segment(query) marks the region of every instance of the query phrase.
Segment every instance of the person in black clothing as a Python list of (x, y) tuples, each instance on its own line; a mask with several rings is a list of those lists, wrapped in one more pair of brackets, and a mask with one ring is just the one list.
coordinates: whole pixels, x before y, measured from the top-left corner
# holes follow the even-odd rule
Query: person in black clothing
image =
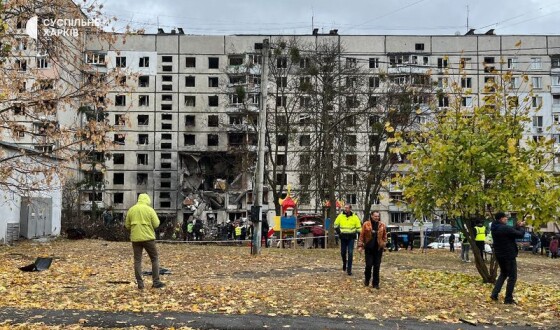
[(393, 251), (397, 251), (399, 250), (398, 239), (398, 234), (396, 232), (392, 232), (391, 235), (391, 242), (393, 247)]
[(518, 252), (518, 248), (516, 243), (516, 239), (523, 238), (525, 233), (522, 227), (526, 224), (523, 222), (518, 222), (515, 228), (511, 227), (506, 224), (508, 217), (502, 212), (495, 214), (495, 222), (492, 223), (491, 230), (493, 242), (494, 253), (500, 269), (500, 273), (490, 297), (493, 300), (498, 300), (498, 295), (503, 285), (506, 278), (508, 279), (506, 289), (504, 304), (515, 304), (513, 297), (513, 293), (517, 277), (517, 270), (516, 259)]
[(408, 242), (407, 250), (408, 248), (409, 245), (411, 251), (413, 250), (414, 238), (414, 233), (411, 231), (410, 230), (407, 236)]
[(449, 237), (449, 240), (450, 252), (454, 252), (455, 250), (454, 246), (455, 240), (455, 236), (452, 232)]
[(269, 225), (267, 219), (263, 218), (262, 220), (261, 227), (261, 240), (264, 239), (264, 244), (262, 245), (266, 248), (270, 247), (269, 246), (268, 235), (269, 229)]
[(193, 227), (194, 240), (199, 241), (203, 240), (202, 239), (202, 234), (203, 226), (202, 221), (203, 220), (197, 219)]

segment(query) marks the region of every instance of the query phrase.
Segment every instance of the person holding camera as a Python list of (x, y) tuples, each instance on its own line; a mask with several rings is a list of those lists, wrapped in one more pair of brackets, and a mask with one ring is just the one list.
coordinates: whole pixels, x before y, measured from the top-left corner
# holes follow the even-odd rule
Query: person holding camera
[(515, 228), (507, 225), (507, 216), (502, 212), (498, 212), (495, 216), (495, 220), (491, 226), (491, 230), (493, 241), (494, 253), (500, 269), (500, 273), (492, 292), (490, 298), (496, 301), (506, 278), (508, 279), (506, 289), (504, 304), (516, 304), (513, 298), (513, 293), (517, 277), (517, 268), (516, 259), (518, 252), (518, 248), (516, 243), (516, 239), (523, 238), (525, 233), (524, 228), (526, 222), (518, 222)]

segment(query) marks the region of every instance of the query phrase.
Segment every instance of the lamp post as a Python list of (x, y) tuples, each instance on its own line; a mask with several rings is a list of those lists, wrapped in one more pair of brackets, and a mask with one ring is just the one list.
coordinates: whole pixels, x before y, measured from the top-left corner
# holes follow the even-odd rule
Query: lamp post
[(251, 254), (254, 255), (260, 254), (262, 233), (262, 223), (263, 219), (262, 214), (262, 203), (263, 197), (264, 175), (265, 147), (267, 111), (267, 94), (268, 68), (269, 42), (268, 38), (263, 40), (262, 57), (261, 86), (261, 107), (258, 120), (258, 145), (257, 166), (255, 174), (253, 192), (253, 203), (255, 210), (255, 212), (251, 212), (252, 218), (251, 220), (254, 222), (254, 213), (258, 211), (258, 221), (254, 228), (253, 240), (251, 250)]

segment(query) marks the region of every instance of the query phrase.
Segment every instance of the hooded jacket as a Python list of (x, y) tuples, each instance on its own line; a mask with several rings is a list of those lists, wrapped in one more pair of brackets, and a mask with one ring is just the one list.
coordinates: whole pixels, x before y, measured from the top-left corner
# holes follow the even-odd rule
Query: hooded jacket
[(494, 252), (497, 258), (515, 259), (518, 253), (518, 248), (516, 243), (516, 239), (524, 237), (525, 232), (523, 229), (511, 227), (511, 226), (497, 222), (493, 222), (491, 226), (491, 231), (493, 240), (493, 244)]
[(151, 200), (148, 194), (140, 194), (138, 198), (138, 202), (128, 210), (126, 217), (125, 224), (126, 229), (130, 231), (130, 240), (133, 242), (141, 242), (155, 240), (155, 229), (160, 225), (160, 221), (155, 211), (151, 206)]

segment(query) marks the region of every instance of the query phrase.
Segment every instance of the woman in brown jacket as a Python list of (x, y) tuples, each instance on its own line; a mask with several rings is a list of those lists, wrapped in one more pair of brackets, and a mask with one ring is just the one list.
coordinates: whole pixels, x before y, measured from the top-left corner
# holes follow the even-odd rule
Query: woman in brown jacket
[(383, 252), (387, 242), (387, 233), (386, 226), (380, 220), (380, 215), (378, 211), (372, 211), (370, 217), (369, 221), (365, 221), (362, 227), (358, 243), (359, 251), (365, 251), (365, 259), (366, 263), (365, 270), (365, 278), (364, 285), (368, 287), (372, 276), (372, 267), (373, 269), (373, 279), (372, 284), (374, 288), (379, 289), (379, 272)]

